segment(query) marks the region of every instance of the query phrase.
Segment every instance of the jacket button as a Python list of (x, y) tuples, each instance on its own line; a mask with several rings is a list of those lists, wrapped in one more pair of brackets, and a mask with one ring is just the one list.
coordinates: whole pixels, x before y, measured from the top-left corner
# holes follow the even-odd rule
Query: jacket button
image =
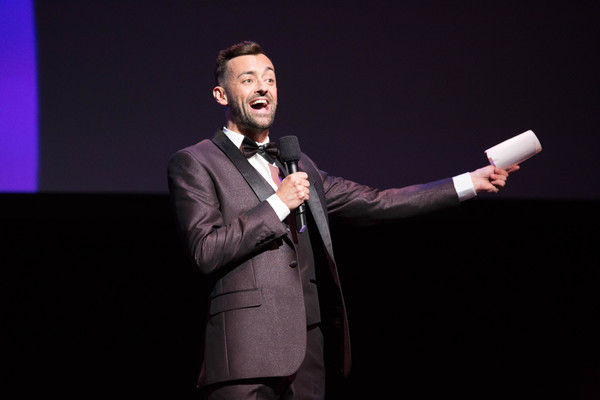
[(297, 261), (293, 260), (295, 261), (291, 261), (289, 265), (292, 268), (298, 267), (296, 266), (298, 265)]

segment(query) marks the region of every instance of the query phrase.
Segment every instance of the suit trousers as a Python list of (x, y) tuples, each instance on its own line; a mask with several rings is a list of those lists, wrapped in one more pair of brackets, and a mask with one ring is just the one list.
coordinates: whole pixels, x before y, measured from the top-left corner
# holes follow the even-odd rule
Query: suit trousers
[(305, 357), (300, 367), (296, 373), (287, 377), (276, 377), (249, 379), (228, 382), (204, 388), (205, 399), (212, 400), (324, 400), (325, 394), (324, 338), (319, 323), (307, 328), (307, 348)]

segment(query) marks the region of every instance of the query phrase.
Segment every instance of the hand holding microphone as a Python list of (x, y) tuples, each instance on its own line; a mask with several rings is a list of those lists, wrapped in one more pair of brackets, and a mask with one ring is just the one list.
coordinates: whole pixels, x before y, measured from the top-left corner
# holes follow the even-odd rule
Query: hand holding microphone
[(296, 172), (287, 176), (282, 182), (280, 187), (278, 188), (277, 193), (281, 199), (288, 207), (292, 211), (302, 206), (305, 201), (309, 199), (309, 188), (308, 175), (303, 172)]
[(296, 136), (286, 136), (279, 139), (278, 146), (280, 159), (284, 163), (289, 175), (283, 181), (277, 192), (277, 194), (290, 210), (295, 210), (298, 233), (304, 232), (307, 227), (304, 201), (308, 200), (309, 196), (309, 186), (308, 175), (303, 172), (298, 172), (298, 162), (301, 156), (298, 140)]

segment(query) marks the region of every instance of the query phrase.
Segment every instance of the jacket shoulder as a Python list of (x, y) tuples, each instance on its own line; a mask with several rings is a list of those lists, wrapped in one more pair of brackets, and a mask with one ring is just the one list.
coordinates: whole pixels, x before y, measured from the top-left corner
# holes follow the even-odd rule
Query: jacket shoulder
[(169, 164), (176, 162), (183, 159), (192, 158), (198, 161), (200, 161), (204, 159), (213, 157), (223, 153), (210, 139), (205, 139), (197, 143), (189, 146), (188, 146), (177, 151), (170, 156), (169, 160)]

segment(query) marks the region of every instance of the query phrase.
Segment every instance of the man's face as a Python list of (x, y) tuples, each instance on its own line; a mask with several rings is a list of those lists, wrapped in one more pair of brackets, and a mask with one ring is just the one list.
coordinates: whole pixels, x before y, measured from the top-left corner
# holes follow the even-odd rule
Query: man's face
[(223, 88), (225, 96), (225, 102), (219, 102), (229, 107), (229, 115), (228, 128), (241, 133), (256, 133), (268, 130), (273, 125), (277, 103), (277, 91), (274, 68), (270, 60), (264, 54), (240, 56), (232, 59), (228, 62), (223, 84)]

